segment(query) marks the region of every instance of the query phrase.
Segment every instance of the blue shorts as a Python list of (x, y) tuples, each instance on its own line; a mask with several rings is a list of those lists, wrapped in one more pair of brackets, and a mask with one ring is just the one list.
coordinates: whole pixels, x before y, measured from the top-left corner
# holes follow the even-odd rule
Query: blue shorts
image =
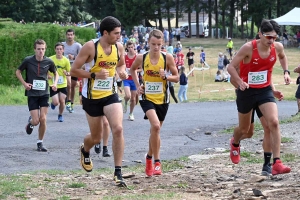
[(131, 91), (136, 91), (137, 89), (133, 80), (123, 80), (123, 84), (125, 88), (127, 86), (128, 88), (129, 86)]

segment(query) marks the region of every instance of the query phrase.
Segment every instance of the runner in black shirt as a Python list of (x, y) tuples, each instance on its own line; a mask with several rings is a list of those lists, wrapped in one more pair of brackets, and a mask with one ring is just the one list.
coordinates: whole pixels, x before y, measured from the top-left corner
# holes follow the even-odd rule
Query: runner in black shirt
[[(49, 90), (48, 89), (48, 71), (54, 73), (55, 80), (53, 85), (51, 86), (53, 91), (57, 91), (57, 87), (58, 75), (54, 62), (50, 59), (44, 56), (46, 49), (46, 44), (44, 40), (39, 39), (35, 41), (34, 46), (35, 55), (26, 57), (16, 71), (16, 75), (25, 88), (25, 94), (28, 98), (28, 106), (30, 113), (27, 126), (25, 127), (27, 134), (31, 134), (33, 130), (33, 127), (39, 124), (39, 134), (37, 142), (37, 150), (45, 152), (48, 150), (43, 146), (43, 140), (46, 129), (46, 115), (48, 111)], [(26, 70), (26, 79), (24, 80), (21, 73), (24, 70)]]

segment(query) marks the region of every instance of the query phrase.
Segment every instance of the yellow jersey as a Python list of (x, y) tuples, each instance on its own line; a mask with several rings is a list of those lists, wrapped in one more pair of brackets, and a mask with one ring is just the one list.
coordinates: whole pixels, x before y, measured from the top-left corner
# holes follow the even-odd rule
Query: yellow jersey
[(93, 41), (95, 45), (95, 53), (94, 62), (89, 63), (91, 64), (86, 64), (85, 70), (90, 72), (92, 73), (96, 73), (104, 69), (108, 71), (109, 75), (107, 79), (95, 79), (95, 80), (91, 78), (85, 79), (82, 91), (82, 95), (87, 98), (90, 99), (101, 99), (108, 96), (112, 95), (115, 91), (115, 86), (114, 84), (115, 80), (114, 76), (115, 78), (116, 67), (119, 60), (119, 57), (117, 44), (111, 46), (111, 53), (108, 55), (106, 55), (101, 45), (100, 44), (99, 39), (97, 39), (93, 40)]
[(145, 92), (143, 96), (142, 94), (142, 99), (151, 101), (152, 102), (157, 105), (162, 104), (169, 103), (169, 94), (168, 81), (161, 78), (159, 74), (159, 70), (162, 69), (166, 70), (166, 54), (165, 52), (161, 52), (160, 57), (157, 63), (158, 64), (153, 65), (150, 60), (149, 52), (145, 52), (143, 56), (143, 62), (142, 67), (144, 72), (143, 77), (143, 83), (145, 88)]
[[(58, 59), (57, 60), (56, 55), (54, 55), (50, 57), (51, 61), (52, 59), (57, 69), (58, 75), (59, 75), (57, 84), (57, 88), (63, 88), (67, 87), (67, 79), (65, 73), (64, 75), (64, 71), (69, 72), (70, 72), (70, 68), (71, 68), (69, 60), (65, 57), (63, 55), (62, 59)], [(49, 73), (53, 78), (48, 80), (49, 85), (52, 85), (54, 80), (54, 75), (53, 73), (49, 72)]]

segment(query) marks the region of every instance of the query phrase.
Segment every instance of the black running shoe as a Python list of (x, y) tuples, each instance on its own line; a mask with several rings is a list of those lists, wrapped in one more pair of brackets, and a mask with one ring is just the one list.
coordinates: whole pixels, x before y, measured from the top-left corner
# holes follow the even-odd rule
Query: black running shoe
[(268, 176), (272, 175), (272, 166), (270, 163), (266, 165), (263, 165), (262, 171), (261, 175), (264, 176)]
[(95, 153), (100, 154), (101, 152), (101, 142), (97, 144), (94, 146)]
[(42, 142), (38, 142), (40, 143), (37, 143), (37, 151), (43, 152), (47, 152), (47, 149), (44, 147)]
[(32, 133), (34, 126), (30, 124), (32, 123), (28, 123), (26, 127), (25, 128), (27, 134), (30, 135)]
[(103, 149), (103, 151), (102, 156), (105, 157), (110, 157), (110, 154), (108, 153), (108, 149), (107, 148)]
[(126, 187), (127, 189), (127, 186), (125, 182), (123, 180), (122, 175), (123, 174), (119, 173), (114, 175), (114, 179), (116, 186), (121, 187)]
[(82, 166), (85, 171), (90, 172), (91, 172), (93, 168), (93, 164), (91, 158), (90, 159), (90, 154), (89, 152), (85, 152), (83, 148), (84, 148), (83, 143), (82, 146), (80, 148), (81, 159), (80, 160)]

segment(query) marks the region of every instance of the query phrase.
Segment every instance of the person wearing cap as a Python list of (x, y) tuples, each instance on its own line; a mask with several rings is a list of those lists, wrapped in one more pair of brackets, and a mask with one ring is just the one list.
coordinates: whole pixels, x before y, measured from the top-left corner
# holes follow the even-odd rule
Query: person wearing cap
[[(195, 55), (191, 48), (189, 48), (189, 51), (186, 55), (186, 57), (188, 60), (189, 71), (191, 71), (192, 68), (193, 70), (194, 64), (194, 55)], [(191, 75), (194, 76), (193, 72), (192, 71)]]
[(229, 40), (227, 44), (228, 52), (229, 50), (230, 60), (232, 60), (232, 56), (233, 42), (231, 38), (229, 36), (228, 40)]

